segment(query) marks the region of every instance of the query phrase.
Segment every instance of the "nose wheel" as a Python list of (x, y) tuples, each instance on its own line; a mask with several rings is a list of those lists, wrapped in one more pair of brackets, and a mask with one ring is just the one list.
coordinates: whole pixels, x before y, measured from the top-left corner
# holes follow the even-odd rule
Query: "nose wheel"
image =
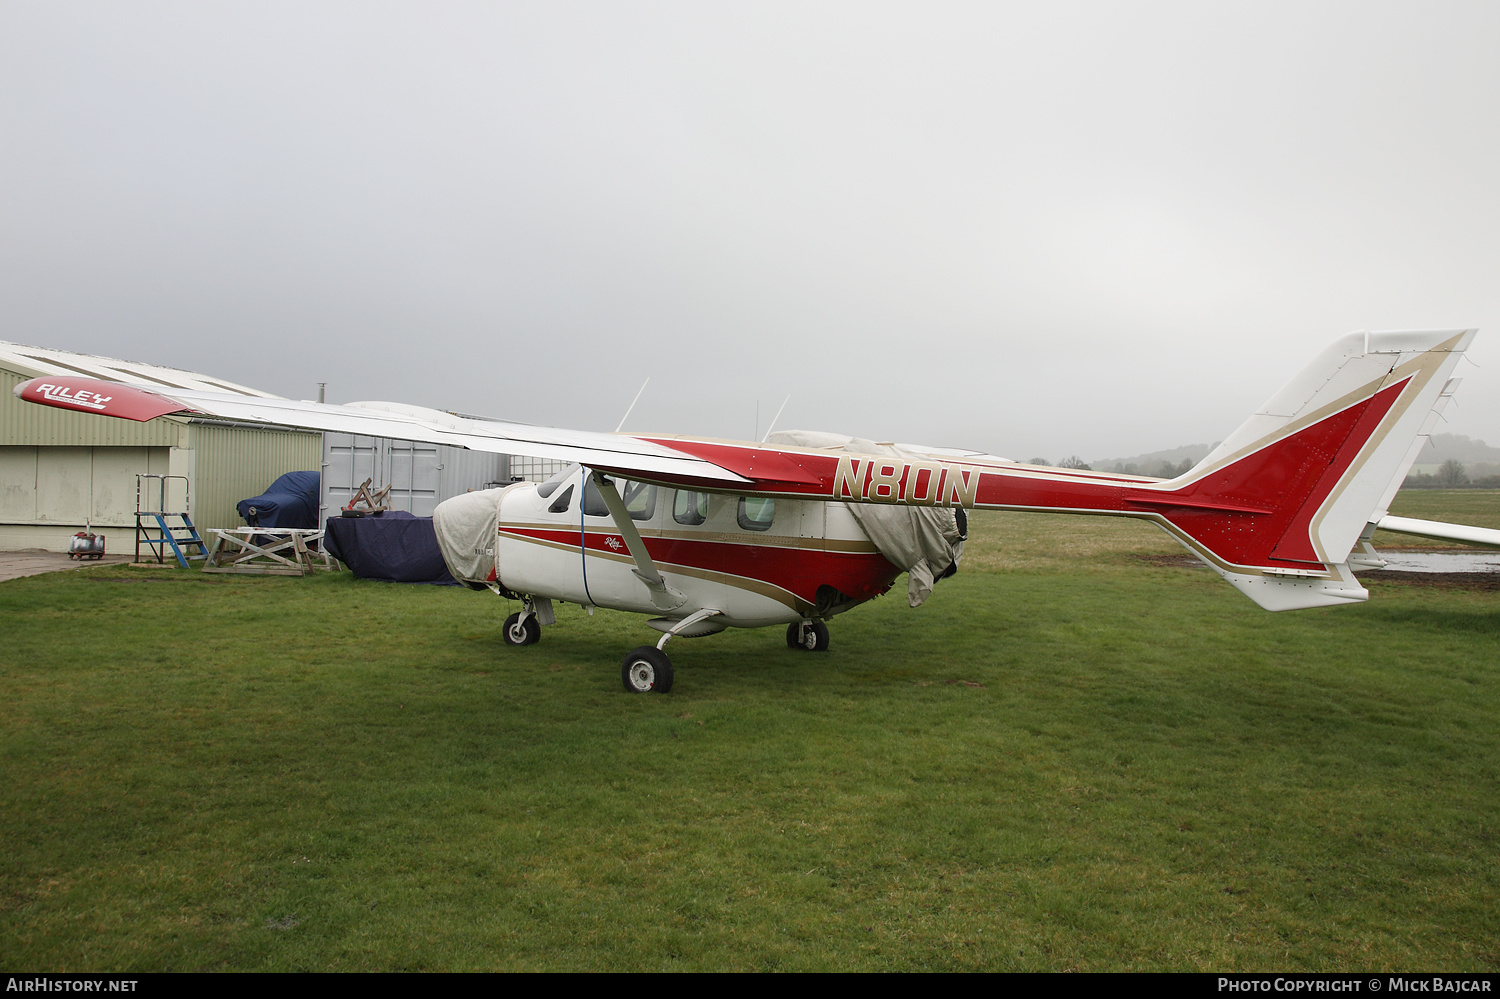
[(634, 693), (668, 693), (671, 689), (674, 675), (671, 661), (664, 652), (653, 646), (639, 646), (626, 655), (622, 663), (622, 681), (626, 691)]
[(825, 651), (829, 648), (830, 637), (827, 625), (820, 621), (795, 622), (787, 627), (786, 640), (789, 647), (806, 651)]

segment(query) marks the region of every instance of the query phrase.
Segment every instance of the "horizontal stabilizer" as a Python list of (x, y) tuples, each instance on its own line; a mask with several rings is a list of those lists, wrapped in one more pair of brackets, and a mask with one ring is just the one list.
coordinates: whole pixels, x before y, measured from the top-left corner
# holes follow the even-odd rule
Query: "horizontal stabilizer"
[(1383, 530), (1435, 539), (1500, 547), (1500, 530), (1393, 516), (1385, 516), (1376, 523), (1377, 527)]

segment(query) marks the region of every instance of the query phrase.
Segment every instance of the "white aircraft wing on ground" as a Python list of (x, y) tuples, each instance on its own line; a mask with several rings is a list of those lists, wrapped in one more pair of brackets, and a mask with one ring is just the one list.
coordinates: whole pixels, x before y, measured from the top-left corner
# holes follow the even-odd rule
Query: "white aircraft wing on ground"
[(1500, 547), (1500, 530), (1386, 515), (1375, 524), (1383, 530), (1429, 538)]

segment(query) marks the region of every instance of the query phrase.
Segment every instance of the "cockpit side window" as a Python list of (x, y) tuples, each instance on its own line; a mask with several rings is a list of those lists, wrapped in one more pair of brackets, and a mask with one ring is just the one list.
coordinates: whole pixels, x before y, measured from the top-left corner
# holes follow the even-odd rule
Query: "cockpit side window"
[[(651, 519), (655, 514), (657, 491), (657, 486), (621, 479), (614, 480), (632, 520), (642, 521)], [(601, 495), (590, 478), (585, 483), (583, 503), (584, 515), (596, 517), (610, 517), (609, 511)]]
[(574, 486), (570, 486), (555, 498), (548, 508), (550, 513), (564, 513), (568, 511), (574, 491)]
[(775, 499), (759, 497), (741, 497), (738, 502), (737, 521), (742, 529), (753, 531), (766, 531), (771, 527), (774, 519)]
[(658, 486), (640, 483), (629, 482), (623, 496), (627, 508), (633, 520), (650, 520), (655, 513)]
[(708, 494), (683, 490), (676, 490), (673, 506), (673, 517), (676, 523), (689, 526), (701, 525), (706, 521), (708, 514)]
[(568, 466), (542, 483), (537, 487), (537, 493), (542, 498), (548, 498), (557, 490), (560, 485), (579, 470), (580, 466), (576, 463)]

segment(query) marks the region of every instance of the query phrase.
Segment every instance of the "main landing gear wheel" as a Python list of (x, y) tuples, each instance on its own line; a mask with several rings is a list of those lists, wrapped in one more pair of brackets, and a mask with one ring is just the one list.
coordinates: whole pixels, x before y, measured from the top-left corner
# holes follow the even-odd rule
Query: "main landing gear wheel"
[(516, 613), (509, 616), (504, 622), (503, 631), (504, 640), (508, 645), (517, 646), (525, 646), (537, 643), (541, 636), (541, 628), (535, 615), (528, 615), (523, 622), (520, 614)]
[(827, 625), (820, 621), (805, 623), (793, 623), (788, 626), (786, 636), (788, 647), (809, 651), (825, 651), (829, 648), (830, 636)]
[(636, 647), (624, 659), (622, 665), (622, 679), (625, 690), (634, 693), (656, 692), (664, 694), (670, 691), (673, 681), (673, 667), (667, 655), (652, 645)]

